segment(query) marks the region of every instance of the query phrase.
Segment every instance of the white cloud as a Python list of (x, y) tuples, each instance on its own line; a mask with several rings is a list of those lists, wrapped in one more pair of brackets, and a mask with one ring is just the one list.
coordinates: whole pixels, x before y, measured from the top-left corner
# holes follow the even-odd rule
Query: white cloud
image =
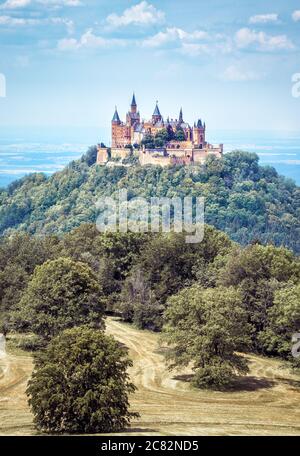
[(38, 24), (42, 22), (38, 19), (16, 18), (4, 15), (2, 16), (0, 16), (0, 25), (13, 26), (33, 25), (37, 25)]
[(74, 31), (74, 24), (72, 20), (57, 17), (46, 19), (19, 18), (12, 17), (7, 15), (2, 15), (0, 18), (0, 25), (9, 26), (33, 26), (46, 24), (63, 25), (67, 28), (68, 33), (72, 34)]
[(144, 40), (142, 44), (146, 47), (160, 47), (166, 44), (174, 42), (180, 42), (178, 43), (200, 40), (208, 38), (208, 34), (203, 31), (196, 31), (189, 33), (179, 28), (172, 27), (174, 28), (167, 28), (165, 32), (160, 32), (153, 36)]
[(300, 21), (300, 10), (297, 10), (293, 12), (292, 17), (295, 22)]
[(51, 23), (61, 25), (59, 24), (66, 26), (68, 33), (70, 34), (74, 33), (75, 26), (74, 28), (74, 23), (72, 20), (59, 17), (53, 17), (55, 18), (51, 18), (50, 21)]
[(56, 6), (54, 7), (63, 6), (68, 6), (73, 7), (78, 6), (82, 4), (80, 0), (6, 0), (5, 2), (0, 5), (0, 9), (18, 9), (23, 8), (30, 5), (34, 3), (42, 4), (46, 6)]
[(3, 9), (15, 9), (24, 7), (30, 4), (32, 0), (7, 0), (6, 2), (0, 5), (0, 8)]
[(210, 48), (207, 44), (193, 43), (182, 43), (181, 50), (181, 51), (184, 55), (188, 55), (192, 57), (195, 57), (200, 55), (204, 53), (208, 53), (210, 52)]
[(126, 43), (126, 41), (118, 39), (107, 39), (100, 36), (95, 35), (92, 30), (87, 30), (79, 39), (69, 38), (62, 39), (58, 43), (58, 49), (61, 51), (74, 51), (79, 50), (85, 48), (93, 49), (102, 48), (107, 48), (115, 46), (124, 46)]
[(252, 24), (257, 24), (259, 23), (264, 24), (269, 23), (273, 23), (278, 21), (278, 14), (272, 13), (269, 14), (255, 15), (251, 17), (250, 16), (249, 23)]
[(107, 22), (110, 26), (115, 27), (127, 26), (132, 24), (135, 25), (151, 25), (161, 23), (163, 22), (165, 17), (165, 13), (157, 9), (146, 1), (143, 1), (138, 4), (131, 7), (125, 10), (120, 16), (114, 13), (109, 15), (106, 19)]
[(238, 82), (242, 82), (260, 79), (258, 74), (254, 72), (241, 69), (234, 65), (231, 65), (227, 67), (222, 76), (222, 79), (229, 81)]
[(290, 50), (295, 48), (292, 42), (288, 39), (286, 35), (277, 35), (273, 36), (269, 35), (264, 32), (257, 32), (248, 28), (243, 28), (238, 31), (235, 36), (235, 41), (239, 49), (246, 48), (257, 44), (259, 50), (265, 51), (286, 50)]

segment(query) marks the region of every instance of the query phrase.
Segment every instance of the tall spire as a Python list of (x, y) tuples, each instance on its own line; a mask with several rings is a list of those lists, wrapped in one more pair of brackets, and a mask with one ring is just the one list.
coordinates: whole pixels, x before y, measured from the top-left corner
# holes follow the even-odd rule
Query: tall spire
[(181, 107), (179, 115), (179, 123), (183, 123), (183, 114), (182, 107)]
[(137, 107), (137, 105), (135, 97), (135, 93), (133, 91), (132, 103), (131, 101), (131, 106), (133, 106)]
[(113, 122), (117, 123), (121, 123), (117, 109), (117, 106), (115, 106), (115, 110), (114, 115), (112, 121)]
[(131, 112), (132, 114), (136, 114), (137, 110), (137, 105), (135, 97), (135, 93), (133, 91), (133, 95), (131, 105)]

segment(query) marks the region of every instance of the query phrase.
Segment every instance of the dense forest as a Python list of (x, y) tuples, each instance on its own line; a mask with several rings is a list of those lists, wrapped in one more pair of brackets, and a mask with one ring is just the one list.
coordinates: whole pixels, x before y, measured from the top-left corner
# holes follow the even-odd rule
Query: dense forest
[(61, 237), (52, 235), (40, 237), (22, 233), (0, 238), (0, 332), (18, 331), (32, 335), (23, 341), (24, 349), (39, 350), (65, 330), (85, 325), (101, 331), (105, 324), (105, 315), (112, 313), (142, 329), (148, 329), (161, 332), (163, 343), (167, 346), (166, 357), (173, 366), (195, 363), (195, 385), (218, 387), (228, 383), (235, 374), (247, 372), (247, 363), (236, 352), (253, 352), (290, 360), (297, 367), (300, 361), (292, 356), (292, 335), (298, 331), (300, 323), (299, 289), (300, 267), (299, 258), (286, 248), (255, 243), (242, 247), (230, 240), (228, 236), (212, 227), (206, 226), (203, 242), (196, 244), (186, 244), (184, 233), (155, 234), (127, 233), (99, 233), (94, 224), (84, 224)]
[(233, 240), (244, 245), (256, 240), (264, 244), (284, 245), (298, 254), (300, 250), (300, 190), (293, 181), (278, 175), (274, 168), (260, 165), (256, 154), (236, 151), (225, 155), (223, 160), (209, 158), (203, 166), (177, 166), (165, 168), (153, 166), (125, 166), (103, 167), (95, 165), (95, 148), (91, 148), (81, 160), (73, 161), (62, 171), (55, 174), (48, 178), (41, 174), (32, 174), (12, 183), (8, 188), (0, 190), (0, 234), (9, 234), (15, 231), (25, 231), (29, 233), (58, 234), (66, 233), (85, 222), (95, 222), (97, 211), (95, 203), (100, 197), (117, 195), (119, 189), (127, 188), (129, 200), (137, 196), (149, 197), (200, 196), (205, 197), (205, 222), (223, 231)]

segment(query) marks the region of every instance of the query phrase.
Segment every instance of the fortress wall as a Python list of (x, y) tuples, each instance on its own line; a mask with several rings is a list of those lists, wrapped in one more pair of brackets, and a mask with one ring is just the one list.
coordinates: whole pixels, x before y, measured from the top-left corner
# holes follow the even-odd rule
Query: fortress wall
[(108, 154), (108, 150), (107, 148), (103, 148), (99, 146), (97, 148), (97, 159), (96, 163), (99, 165), (105, 165), (109, 159)]
[(144, 165), (153, 164), (151, 165), (169, 166), (171, 163), (171, 158), (167, 156), (152, 156), (154, 155), (146, 152), (140, 152), (139, 157), (140, 164), (143, 166)]
[(130, 149), (126, 148), (111, 148), (111, 158), (119, 158), (124, 159), (128, 157), (130, 155), (131, 151)]

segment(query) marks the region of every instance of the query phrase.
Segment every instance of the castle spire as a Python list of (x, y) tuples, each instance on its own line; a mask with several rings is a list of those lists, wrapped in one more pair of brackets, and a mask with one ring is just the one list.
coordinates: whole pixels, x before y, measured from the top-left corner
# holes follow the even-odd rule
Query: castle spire
[(135, 97), (135, 93), (133, 91), (132, 103), (131, 101), (131, 106), (137, 107), (137, 105)]
[(158, 101), (156, 101), (156, 106), (154, 111), (153, 116), (161, 117), (161, 115), (158, 105)]
[(131, 105), (131, 112), (132, 114), (136, 114), (137, 110), (137, 105), (135, 97), (135, 93), (133, 91), (133, 95)]
[(114, 115), (112, 121), (113, 122), (121, 124), (119, 123), (121, 123), (117, 109), (117, 106), (115, 106), (115, 110)]
[(183, 114), (182, 107), (181, 107), (179, 115), (179, 122), (180, 124), (183, 123)]

